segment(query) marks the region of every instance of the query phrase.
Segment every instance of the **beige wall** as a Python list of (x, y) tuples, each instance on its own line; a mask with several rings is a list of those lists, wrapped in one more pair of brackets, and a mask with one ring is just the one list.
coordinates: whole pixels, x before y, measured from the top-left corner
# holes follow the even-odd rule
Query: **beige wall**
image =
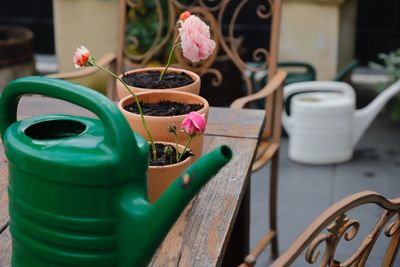
[[(341, 67), (350, 62), (353, 58), (354, 52), (356, 0), (283, 0), (281, 33), (279, 61), (303, 61), (308, 62), (315, 66), (317, 70), (318, 79), (331, 79)], [(117, 44), (118, 12), (118, 0), (54, 0), (54, 18), (56, 51), (60, 72), (73, 70), (72, 57), (77, 46), (82, 44), (89, 48), (94, 56), (99, 57), (110, 51), (115, 51)]]
[(346, 1), (343, 5), (341, 9), (340, 16), (340, 22), (339, 43), (339, 50), (338, 69), (342, 68), (348, 64), (354, 58), (355, 52), (356, 23), (356, 19), (357, 1)]
[(339, 68), (352, 60), (354, 52), (355, 22), (355, 11), (356, 0), (339, 1), (319, 0), (284, 0), (282, 11), (282, 22), (279, 61), (304, 61), (310, 63), (316, 68), (318, 79), (332, 79)]
[(91, 51), (94, 56), (98, 58), (108, 52), (116, 50), (117, 42), (118, 15), (118, 0), (53, 0), (54, 16), (55, 38), (56, 53), (59, 66), (59, 71), (63, 72), (73, 70), (72, 58), (77, 46), (81, 44), (85, 45)]

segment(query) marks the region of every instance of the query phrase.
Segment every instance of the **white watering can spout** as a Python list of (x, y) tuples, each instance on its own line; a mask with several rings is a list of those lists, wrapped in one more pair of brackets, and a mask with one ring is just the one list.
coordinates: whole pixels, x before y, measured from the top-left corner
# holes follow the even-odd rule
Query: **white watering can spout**
[(354, 90), (348, 83), (329, 81), (318, 81), (294, 83), (284, 87), (284, 100), (288, 99), (290, 95), (299, 94), (294, 96), (291, 101), (291, 114), (290, 116), (283, 112), (282, 117), (282, 124), (290, 135), (289, 144), (289, 157), (295, 161), (303, 163), (320, 164), (328, 164), (344, 162), (351, 158), (354, 150), (354, 146), (385, 104), (400, 91), (400, 79), (378, 95), (367, 107), (355, 112), (355, 95)]
[(377, 115), (382, 109), (387, 102), (393, 97), (400, 92), (400, 79), (394, 83), (377, 96), (369, 105), (355, 112), (354, 125), (353, 146), (357, 143), (365, 131)]

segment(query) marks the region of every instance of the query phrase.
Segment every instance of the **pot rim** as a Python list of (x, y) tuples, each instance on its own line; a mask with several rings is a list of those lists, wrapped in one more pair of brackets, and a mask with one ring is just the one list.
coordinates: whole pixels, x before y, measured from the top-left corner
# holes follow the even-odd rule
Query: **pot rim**
[[(191, 83), (187, 85), (178, 87), (166, 88), (162, 89), (152, 88), (146, 88), (134, 86), (127, 84), (129, 87), (136, 88), (143, 90), (157, 90), (161, 91), (166, 90), (180, 90), (185, 87), (191, 85), (191, 86), (200, 83), (200, 76), (196, 73), (192, 71), (182, 68), (173, 67), (169, 67), (167, 71), (168, 72), (184, 72), (190, 76), (194, 81)], [(129, 70), (122, 73), (117, 76), (122, 79), (123, 75), (126, 74), (136, 73), (150, 71), (163, 71), (165, 67), (160, 66), (158, 67), (145, 67)], [(117, 83), (122, 83), (118, 80), (117, 78)]]
[[(166, 95), (175, 94), (179, 94), (194, 98), (200, 100), (199, 102), (203, 103), (203, 108), (202, 108), (196, 112), (198, 112), (202, 114), (206, 114), (208, 112), (209, 108), (209, 104), (207, 100), (201, 96), (186, 92), (178, 91), (150, 91), (146, 92), (141, 92), (136, 94), (138, 97), (142, 95), (155, 94), (162, 94)], [(132, 116), (140, 116), (140, 114), (134, 113), (127, 111), (124, 107), (126, 102), (131, 99), (134, 101), (132, 94), (127, 96), (118, 101), (118, 107), (123, 113), (124, 114), (128, 114)], [(145, 118), (150, 118), (154, 120), (163, 120), (166, 118), (182, 119), (188, 114), (182, 114), (184, 115), (164, 116), (154, 116), (144, 115)]]
[[(190, 161), (193, 157), (194, 156), (190, 156), (184, 160), (177, 163), (160, 166), (153, 166), (149, 164), (149, 169), (164, 169), (176, 167), (183, 165), (186, 165), (188, 161)], [(153, 141), (156, 143), (171, 145), (175, 147), (175, 143), (163, 141)], [(184, 146), (180, 144), (178, 144), (178, 148), (181, 150), (185, 149), (184, 148)], [(148, 141), (149, 147), (152, 145)], [(191, 151), (190, 147), (187, 151)]]

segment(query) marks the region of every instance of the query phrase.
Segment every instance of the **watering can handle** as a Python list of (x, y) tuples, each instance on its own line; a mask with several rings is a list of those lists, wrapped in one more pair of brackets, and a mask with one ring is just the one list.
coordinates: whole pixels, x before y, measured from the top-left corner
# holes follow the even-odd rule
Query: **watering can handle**
[(126, 143), (129, 139), (130, 144), (136, 145), (136, 141), (128, 124), (123, 116), (120, 112), (115, 104), (106, 97), (95, 91), (80, 85), (57, 79), (42, 77), (35, 77), (34, 76), (17, 79), (8, 84), (4, 89), (0, 99), (0, 133), (3, 139), (7, 128), (16, 121), (17, 110), (19, 99), (25, 94), (37, 94), (51, 97), (67, 101), (87, 109), (97, 115), (103, 124), (105, 131), (104, 143), (111, 148), (116, 150), (122, 156), (132, 155), (132, 151), (127, 152)]
[(307, 82), (303, 82), (295, 83), (288, 85), (284, 87), (284, 101), (290, 96), (297, 93), (308, 92), (322, 91), (322, 92), (326, 91), (333, 92), (340, 92), (347, 96), (354, 98), (355, 96), (354, 89), (348, 84), (344, 82), (330, 81), (311, 81)]
[[(327, 91), (332, 92), (340, 92), (349, 97), (355, 100), (355, 96), (354, 89), (348, 84), (343, 82), (333, 81), (310, 81), (304, 82), (295, 83), (288, 85), (284, 87), (283, 96), (285, 103), (287, 98), (294, 94), (306, 92), (314, 92), (318, 91), (327, 92)], [(282, 123), (290, 136), (292, 121), (291, 123), (290, 116), (287, 114), (285, 109), (283, 109), (282, 114)]]

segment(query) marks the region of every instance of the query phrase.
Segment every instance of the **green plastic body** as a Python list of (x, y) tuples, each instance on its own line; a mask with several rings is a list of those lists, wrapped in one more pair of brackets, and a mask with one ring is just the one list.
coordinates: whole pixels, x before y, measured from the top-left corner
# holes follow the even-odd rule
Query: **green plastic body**
[[(201, 158), (184, 173), (190, 175), (190, 184), (182, 188), (182, 176), (177, 179), (154, 204), (150, 204), (147, 198), (146, 174), (148, 167), (148, 146), (144, 139), (137, 134), (133, 134), (127, 122), (114, 103), (101, 94), (82, 86), (59, 80), (40, 77), (26, 77), (11, 82), (4, 90), (0, 100), (0, 132), (8, 160), (9, 172), (9, 198), (10, 228), (13, 246), (12, 267), (35, 266), (98, 266), (145, 266), (148, 262), (174, 222), (186, 205), (207, 181), (223, 166), (231, 159), (232, 153), (228, 147), (222, 146)], [(43, 115), (16, 122), (16, 113), (19, 100), (23, 94), (38, 94), (65, 100), (92, 111), (99, 119), (64, 115)]]

